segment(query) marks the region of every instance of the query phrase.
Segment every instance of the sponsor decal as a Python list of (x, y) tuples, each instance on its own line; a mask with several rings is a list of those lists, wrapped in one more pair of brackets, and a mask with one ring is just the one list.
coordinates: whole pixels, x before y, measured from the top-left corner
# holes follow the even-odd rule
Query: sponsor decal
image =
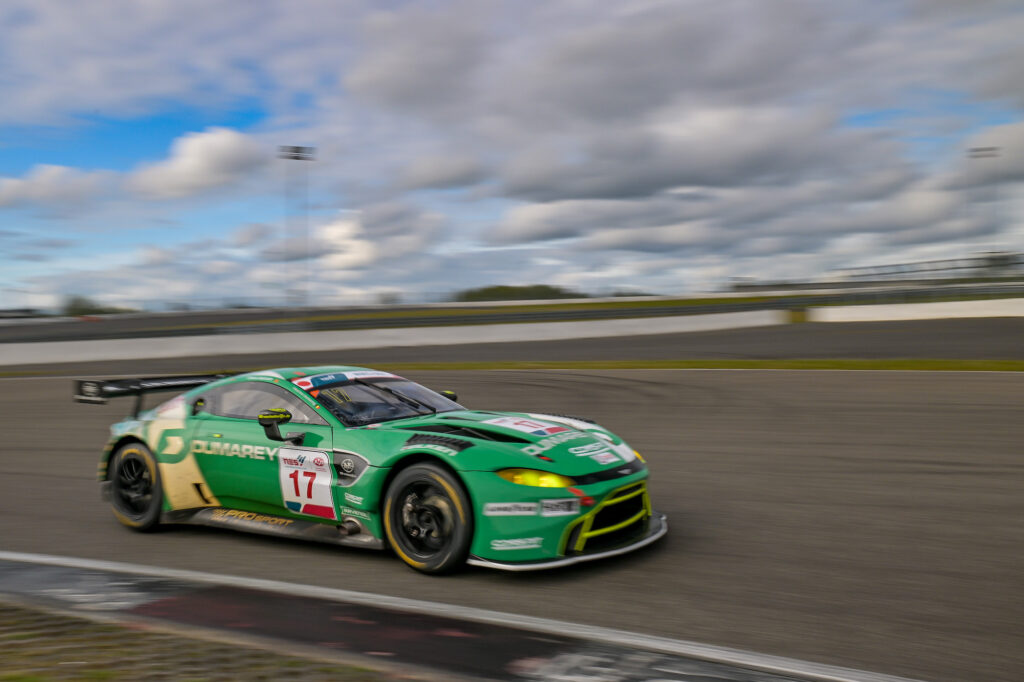
[(620, 461), (619, 457), (609, 449), (609, 444), (600, 442), (569, 448), (569, 452), (579, 457), (588, 456), (597, 463), (604, 465)]
[(374, 370), (357, 370), (359, 371), (329, 373), (293, 379), (292, 382), (297, 386), (308, 391), (329, 384), (355, 379), (383, 378), (396, 379), (401, 378), (396, 375), (386, 372)]
[(437, 452), (449, 456), (454, 456), (458, 454), (458, 451), (448, 446), (436, 443), (422, 442), (407, 445), (402, 447), (401, 450), (427, 450)]
[(293, 513), (309, 515), (333, 520), (337, 518), (332, 495), (333, 473), (325, 453), (303, 451), (281, 448), (279, 459), (279, 477), (283, 501), (286, 508)]
[(191, 446), (191, 452), (195, 454), (205, 454), (247, 458), (259, 460), (273, 460), (278, 455), (280, 448), (276, 447), (252, 445), (217, 441), (211, 442), (203, 440), (193, 440)]
[(174, 435), (166, 435), (166, 442), (160, 454), (169, 455), (176, 455), (180, 453), (183, 447), (184, 442), (182, 437)]
[(538, 508), (537, 503), (533, 503), (512, 502), (510, 503), (487, 503), (484, 507), (484, 516), (533, 516), (537, 514)]
[(354, 495), (348, 492), (344, 492), (344, 497), (345, 501), (351, 504), (356, 505), (362, 505), (364, 499), (363, 497)]
[(547, 517), (573, 515), (578, 513), (580, 509), (580, 502), (579, 498), (563, 498), (559, 499), (541, 500), (541, 516)]
[(375, 370), (358, 370), (344, 373), (345, 379), (353, 379), (358, 378), (362, 379), (369, 378), (401, 378), (396, 375), (387, 372)]
[(365, 457), (355, 452), (340, 450), (335, 450), (326, 464), (334, 469), (338, 485), (346, 488), (356, 483), (369, 466), (368, 462)]
[(80, 388), (82, 395), (89, 397), (95, 397), (100, 395), (101, 391), (99, 383), (92, 381), (86, 381), (80, 383)]
[(223, 522), (246, 522), (274, 526), (288, 526), (292, 524), (293, 520), (278, 517), (232, 509), (225, 509), (221, 508), (212, 510), (212, 519)]
[(354, 509), (346, 507), (342, 507), (341, 512), (343, 516), (350, 516), (356, 518), (362, 519), (367, 521), (371, 519), (370, 513), (365, 511)]
[(480, 422), (512, 429), (521, 432), (539, 436), (547, 436), (570, 431), (566, 426), (545, 422), (515, 417), (499, 417)]
[(623, 441), (617, 445), (613, 444), (609, 444), (612, 450), (623, 460), (627, 462), (630, 462), (636, 459), (636, 454), (632, 448), (628, 444)]
[(540, 548), (542, 544), (543, 538), (539, 537), (533, 537), (529, 538), (503, 539), (492, 540), (490, 544), (491, 549), (498, 551), (512, 550), (533, 549)]
[(529, 416), (537, 419), (544, 420), (566, 425), (577, 430), (590, 431), (595, 428), (595, 424), (584, 421), (580, 419), (575, 419), (570, 417), (554, 415), (534, 414), (530, 414)]
[(605, 451), (598, 454), (591, 456), (591, 459), (599, 464), (605, 465), (608, 464), (621, 461), (619, 457), (610, 451)]
[(562, 443), (577, 439), (588, 437), (588, 434), (577, 431), (567, 431), (563, 433), (543, 439), (534, 444), (523, 446), (522, 451), (527, 454), (539, 455), (552, 448)]
[(606, 444), (597, 442), (569, 448), (569, 452), (577, 456), (589, 456), (598, 454), (608, 452), (608, 448)]

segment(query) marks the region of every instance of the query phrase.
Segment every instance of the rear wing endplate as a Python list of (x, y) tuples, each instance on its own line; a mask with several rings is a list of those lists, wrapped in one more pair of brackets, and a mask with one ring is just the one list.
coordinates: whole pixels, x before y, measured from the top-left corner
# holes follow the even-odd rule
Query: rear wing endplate
[(109, 380), (75, 380), (73, 401), (97, 404), (106, 404), (110, 398), (136, 396), (134, 414), (137, 415), (141, 409), (143, 394), (155, 392), (180, 392), (209, 383), (228, 376), (228, 374), (171, 376)]

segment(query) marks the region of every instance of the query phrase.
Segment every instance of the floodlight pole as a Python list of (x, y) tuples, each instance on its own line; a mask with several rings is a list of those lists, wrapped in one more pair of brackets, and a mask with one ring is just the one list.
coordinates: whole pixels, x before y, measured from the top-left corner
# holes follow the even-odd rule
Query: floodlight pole
[[(301, 223), (305, 241), (304, 260), (310, 260), (311, 242), (308, 217), (308, 176), (305, 165), (300, 164), (300, 170), (297, 177), (298, 189), (301, 195), (300, 199)], [(315, 147), (303, 146), (279, 146), (278, 158), (285, 160), (306, 161), (311, 161), (315, 159)], [(306, 266), (306, 284), (305, 297), (300, 290), (293, 291), (292, 303), (309, 306), (312, 294), (312, 266), (307, 261)], [(292, 174), (286, 171), (285, 201), (286, 205), (285, 210), (286, 234), (291, 235), (293, 230), (288, 230), (292, 189)]]
[[(999, 158), (1000, 154), (1000, 148), (995, 146), (987, 146), (983, 147), (973, 147), (969, 149), (967, 155), (969, 159), (988, 159)], [(997, 221), (998, 215), (998, 210), (996, 188), (993, 186), (992, 209), (991, 209), (993, 224)]]

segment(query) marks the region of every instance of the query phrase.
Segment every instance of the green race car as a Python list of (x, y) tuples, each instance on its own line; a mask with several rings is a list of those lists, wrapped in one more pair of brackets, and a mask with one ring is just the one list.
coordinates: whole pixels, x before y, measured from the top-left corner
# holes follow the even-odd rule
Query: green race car
[[(344, 365), (265, 370), (234, 376), (194, 376), (75, 382), (75, 400), (102, 404), (112, 397), (136, 396), (134, 415), (114, 424), (99, 465), (98, 478), (118, 520), (142, 532), (162, 523), (194, 523), (377, 549), (389, 547), (412, 568), (428, 573), (447, 572), (465, 563), (509, 570), (543, 569), (620, 554), (650, 544), (667, 533), (666, 517), (652, 510), (647, 490), (648, 470), (641, 456), (616, 435), (587, 420), (551, 415), (466, 410), (452, 392), (436, 392), (391, 373)], [(144, 393), (188, 390), (150, 410), (141, 410)]]

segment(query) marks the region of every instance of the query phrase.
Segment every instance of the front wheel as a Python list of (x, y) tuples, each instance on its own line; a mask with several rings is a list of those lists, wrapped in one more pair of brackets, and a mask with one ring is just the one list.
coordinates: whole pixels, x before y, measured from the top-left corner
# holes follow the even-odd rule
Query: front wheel
[(114, 514), (121, 523), (137, 531), (149, 531), (158, 525), (162, 504), (162, 489), (158, 466), (153, 455), (149, 449), (140, 443), (129, 443), (118, 449), (112, 457), (110, 474), (111, 490), (111, 501)]
[(449, 572), (465, 563), (473, 535), (473, 519), (468, 497), (458, 479), (451, 472), (437, 465), (426, 463), (413, 465), (399, 472), (392, 481), (385, 496), (383, 515), (387, 539), (398, 556), (410, 566), (421, 572), (435, 574)]

